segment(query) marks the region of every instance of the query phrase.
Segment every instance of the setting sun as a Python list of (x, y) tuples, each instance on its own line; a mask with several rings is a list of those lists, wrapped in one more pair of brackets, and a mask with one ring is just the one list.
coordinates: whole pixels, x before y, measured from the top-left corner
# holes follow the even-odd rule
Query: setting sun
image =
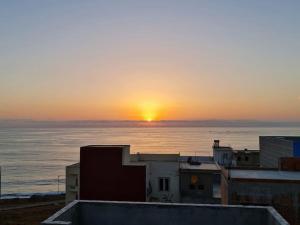
[(149, 114), (150, 115), (144, 115), (144, 120), (148, 122), (150, 122), (154, 120), (155, 119), (154, 116)]
[(154, 120), (157, 120), (159, 115), (160, 107), (158, 103), (154, 102), (149, 102), (149, 101), (147, 102), (143, 102), (140, 106), (141, 115), (144, 120), (150, 122)]

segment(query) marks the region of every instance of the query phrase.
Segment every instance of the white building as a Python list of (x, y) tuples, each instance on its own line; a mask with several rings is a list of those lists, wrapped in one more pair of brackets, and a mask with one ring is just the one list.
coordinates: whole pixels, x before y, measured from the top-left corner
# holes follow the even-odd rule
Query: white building
[(172, 202), (180, 202), (179, 181), (179, 166), (180, 168), (179, 162), (180, 154), (143, 154), (137, 153), (139, 154), (134, 154), (130, 155), (131, 159), (131, 162), (142, 162), (146, 164), (147, 168), (147, 201)]
[(232, 148), (228, 146), (220, 146), (220, 141), (218, 140), (214, 140), (213, 149), (213, 157), (215, 162), (220, 165), (225, 166), (233, 166), (234, 160), (234, 153)]
[[(147, 201), (170, 202), (180, 202), (179, 184), (179, 154), (143, 154), (139, 153), (135, 154), (130, 154), (130, 149), (123, 147), (123, 165), (146, 165), (146, 191)], [(77, 163), (66, 167), (66, 202), (68, 203), (74, 200), (79, 199), (80, 183), (79, 181), (80, 177), (80, 163)]]
[(66, 203), (68, 203), (74, 200), (80, 199), (79, 198), (79, 183), (80, 175), (79, 177), (80, 171), (80, 165), (81, 164), (77, 163), (66, 167)]

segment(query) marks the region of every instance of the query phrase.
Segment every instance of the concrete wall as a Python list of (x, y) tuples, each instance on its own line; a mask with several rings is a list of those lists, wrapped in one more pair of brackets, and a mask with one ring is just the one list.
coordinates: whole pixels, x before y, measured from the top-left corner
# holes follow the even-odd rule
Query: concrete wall
[[(180, 174), (180, 184), (181, 202), (188, 203), (214, 203), (218, 202), (218, 199), (215, 199), (213, 195), (214, 178), (215, 174), (211, 172), (211, 173), (203, 171), (181, 171)], [(195, 180), (193, 179), (198, 178)]]
[[(147, 167), (149, 171), (149, 181), (151, 185), (151, 189), (152, 191), (150, 195), (148, 195), (148, 199), (149, 201), (170, 202), (179, 202), (180, 200), (179, 183), (179, 162), (149, 162)], [(159, 178), (162, 178), (160, 177), (169, 178), (170, 185), (169, 186), (169, 191), (160, 191), (159, 188)]]
[(227, 190), (228, 199), (226, 203), (229, 204), (257, 205), (268, 205), (272, 206), (289, 222), (293, 225), (300, 225), (300, 183), (295, 183), (280, 181), (270, 180), (272, 181), (248, 180), (236, 180), (231, 178), (226, 184), (223, 183), (223, 188), (226, 188), (224, 185), (228, 185)]
[(80, 170), (80, 165), (81, 164), (77, 163), (66, 167), (66, 203), (69, 203), (75, 200), (79, 199), (79, 192), (80, 174), (79, 176)]
[(279, 163), (279, 168), (280, 170), (289, 171), (299, 171), (300, 173), (300, 157), (288, 157), (286, 158), (280, 158)]
[(178, 162), (180, 157), (180, 155), (178, 154), (150, 154), (139, 153), (135, 154), (131, 154), (130, 157), (130, 162), (149, 162), (153, 161), (166, 162)]
[(235, 165), (238, 167), (259, 167), (260, 163), (259, 155), (260, 155), (259, 151), (251, 150), (236, 150), (238, 151), (234, 151), (234, 161), (235, 161), (234, 165)]
[(154, 204), (148, 203), (131, 203), (109, 202), (80, 202), (80, 203), (66, 207), (54, 216), (43, 222), (44, 225), (51, 225), (66, 224), (69, 220), (74, 225), (80, 224), (81, 225), (139, 225), (155, 225), (159, 224), (168, 225), (192, 225), (196, 224), (215, 225), (222, 225), (226, 224), (235, 225), (288, 225), (276, 211), (269, 207), (222, 206), (218, 205), (167, 204), (159, 203)]
[(123, 165), (123, 146), (86, 146), (80, 148), (80, 199), (93, 200), (106, 200), (129, 201), (146, 201), (146, 165)]
[(292, 157), (293, 155), (293, 150), (294, 146), (293, 145), (293, 141), (283, 138), (268, 136), (260, 136), (259, 138), (260, 152), (260, 164), (262, 167), (273, 168), (278, 168), (278, 163), (279, 158), (284, 157)]
[(231, 166), (233, 161), (234, 155), (233, 150), (229, 147), (213, 147), (213, 153), (214, 161), (220, 165), (225, 166)]

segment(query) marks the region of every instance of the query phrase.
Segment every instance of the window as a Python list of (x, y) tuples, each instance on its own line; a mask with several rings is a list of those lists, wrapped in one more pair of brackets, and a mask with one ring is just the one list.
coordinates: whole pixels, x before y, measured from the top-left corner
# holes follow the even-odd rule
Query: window
[(193, 190), (197, 189), (197, 185), (199, 181), (199, 177), (196, 175), (191, 175), (190, 179), (190, 183), (189, 187), (192, 191)]
[(198, 185), (198, 189), (200, 190), (204, 190), (204, 185)]
[(195, 189), (195, 185), (194, 184), (190, 184), (190, 189), (193, 190)]
[(170, 179), (168, 178), (162, 177), (160, 178), (159, 179), (159, 191), (169, 191), (169, 185), (170, 181), (169, 183)]
[(239, 161), (241, 161), (241, 157), (239, 155), (237, 159)]
[(248, 161), (249, 159), (247, 155), (245, 158), (245, 161)]

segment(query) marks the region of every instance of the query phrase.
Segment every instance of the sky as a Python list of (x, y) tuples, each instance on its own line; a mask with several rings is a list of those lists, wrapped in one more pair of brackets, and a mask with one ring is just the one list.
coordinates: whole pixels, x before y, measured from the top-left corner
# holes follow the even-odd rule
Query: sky
[(159, 0), (155, 1), (99, 1), (36, 0), (20, 1), (0, 1), (0, 119), (67, 120), (194, 120), (216, 119), (295, 120), (300, 121), (300, 1), (264, 0), (242, 1), (201, 1), (197, 0), (177, 1)]

